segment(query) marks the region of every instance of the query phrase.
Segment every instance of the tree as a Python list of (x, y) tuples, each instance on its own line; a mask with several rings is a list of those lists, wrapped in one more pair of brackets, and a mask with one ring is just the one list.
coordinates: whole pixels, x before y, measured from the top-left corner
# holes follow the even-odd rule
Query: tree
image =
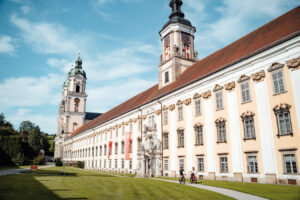
[(49, 140), (50, 146), (49, 151), (49, 155), (52, 156), (54, 155), (55, 148), (55, 144), (54, 140)]
[(45, 155), (49, 155), (49, 150), (50, 146), (48, 138), (48, 136), (44, 134), (41, 136), (41, 149), (43, 149), (45, 153)]
[(8, 120), (7, 122), (3, 113), (1, 113), (0, 116), (0, 135), (15, 135), (16, 133), (16, 132), (13, 127), (11, 123)]
[(28, 143), (29, 145), (33, 150), (36, 156), (37, 155), (38, 155), (41, 148), (41, 142), (40, 144), (41, 138), (41, 134), (39, 126), (36, 126), (35, 128), (29, 131), (28, 139)]
[(24, 121), (20, 123), (19, 129), (20, 133), (23, 139), (23, 141), (28, 141), (28, 136), (30, 131), (36, 128), (35, 124), (29, 121)]

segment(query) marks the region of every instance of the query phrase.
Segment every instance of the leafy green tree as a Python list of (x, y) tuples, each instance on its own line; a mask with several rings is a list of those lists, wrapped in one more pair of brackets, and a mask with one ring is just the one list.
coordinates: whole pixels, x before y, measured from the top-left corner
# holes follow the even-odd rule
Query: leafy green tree
[(55, 144), (54, 140), (49, 140), (50, 146), (49, 151), (49, 155), (52, 156), (54, 155), (55, 145)]
[(6, 121), (5, 117), (3, 113), (1, 113), (0, 116), (0, 135), (15, 135), (16, 133), (16, 132), (13, 127), (11, 123), (7, 121)]
[(41, 138), (41, 134), (39, 126), (36, 126), (35, 128), (29, 131), (28, 139), (28, 143), (29, 145), (33, 150), (35, 155), (38, 155), (41, 148), (41, 142), (40, 144)]
[(45, 153), (45, 155), (49, 155), (49, 150), (50, 146), (48, 138), (48, 136), (44, 134), (42, 135), (41, 136), (41, 149), (43, 149)]
[(36, 128), (35, 124), (27, 120), (28, 121), (25, 121), (21, 122), (20, 126), (19, 127), (20, 135), (22, 136), (23, 140), (23, 141), (27, 142), (28, 140), (28, 136), (30, 131)]

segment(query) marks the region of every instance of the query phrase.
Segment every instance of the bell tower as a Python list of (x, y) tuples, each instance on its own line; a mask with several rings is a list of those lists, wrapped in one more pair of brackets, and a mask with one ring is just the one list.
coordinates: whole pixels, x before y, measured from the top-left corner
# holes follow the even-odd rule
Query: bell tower
[(184, 18), (185, 14), (181, 11), (181, 7), (183, 3), (182, 0), (171, 0), (169, 4), (172, 10), (172, 12), (169, 17), (169, 21), (167, 22), (159, 33), (161, 37), (162, 45), (162, 54), (160, 59), (159, 72), (159, 89), (175, 81), (187, 68), (193, 64), (198, 60), (197, 55), (198, 54), (194, 49), (194, 33), (196, 32), (196, 28), (192, 25), (190, 21)]

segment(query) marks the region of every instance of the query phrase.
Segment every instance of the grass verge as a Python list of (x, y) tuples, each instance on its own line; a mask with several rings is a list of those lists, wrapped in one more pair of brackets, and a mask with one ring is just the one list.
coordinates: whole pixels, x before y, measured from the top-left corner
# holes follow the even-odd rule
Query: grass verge
[[(234, 190), (254, 195), (266, 198), (273, 200), (300, 200), (300, 186), (282, 185), (266, 184), (238, 182), (221, 181), (203, 180), (198, 180), (198, 184), (208, 185), (211, 186), (225, 188)], [(174, 180), (178, 181), (178, 178), (162, 177), (158, 177), (161, 179)], [(189, 178), (186, 178), (186, 181), (189, 182)]]

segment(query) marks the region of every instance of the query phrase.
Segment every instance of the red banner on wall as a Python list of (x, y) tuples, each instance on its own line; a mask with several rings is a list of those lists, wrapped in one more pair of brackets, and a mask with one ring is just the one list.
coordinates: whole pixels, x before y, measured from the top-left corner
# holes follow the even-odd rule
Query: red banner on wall
[(108, 161), (111, 154), (112, 146), (112, 141), (110, 141), (109, 144), (108, 157)]
[(129, 156), (130, 152), (130, 148), (131, 138), (131, 132), (127, 132), (126, 135), (126, 149), (125, 156), (125, 160), (130, 160)]

